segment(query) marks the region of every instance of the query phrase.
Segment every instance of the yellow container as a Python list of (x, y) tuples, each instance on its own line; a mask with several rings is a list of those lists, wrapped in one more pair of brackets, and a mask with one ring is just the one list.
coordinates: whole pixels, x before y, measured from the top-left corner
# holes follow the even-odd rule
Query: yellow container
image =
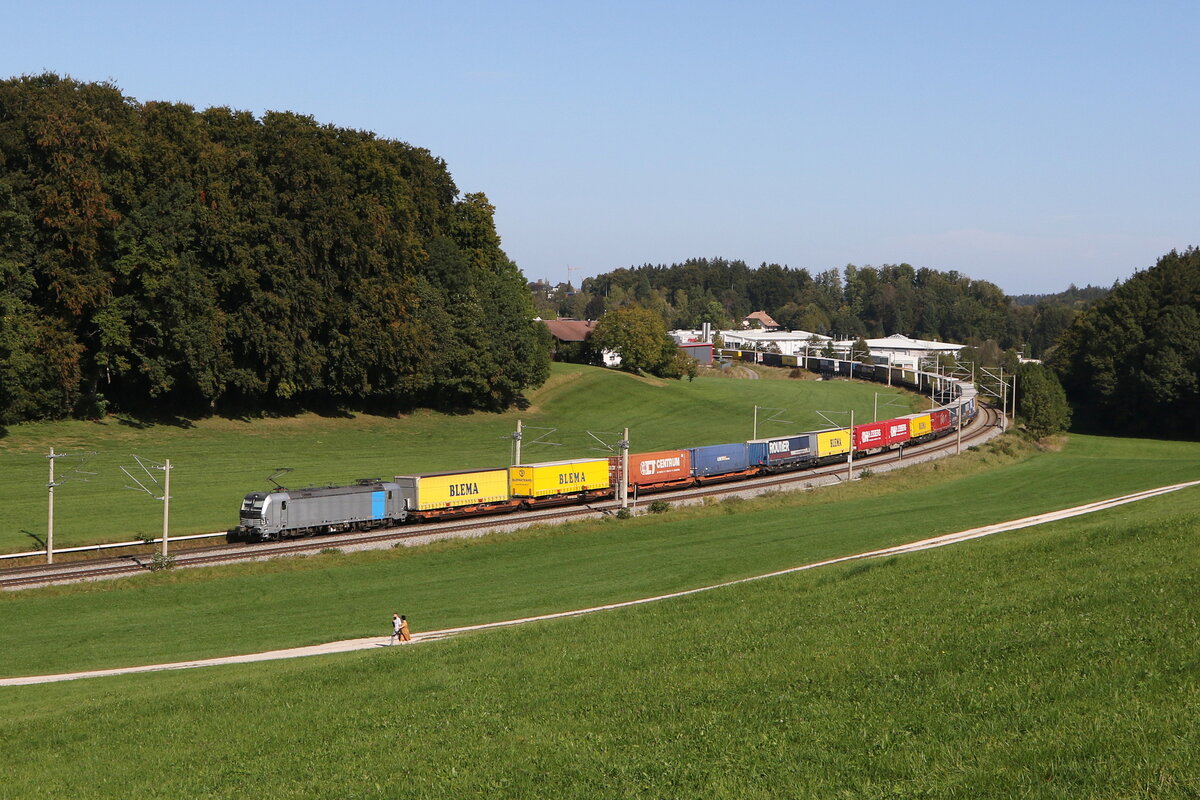
[(397, 476), (396, 480), (401, 488), (402, 495), (408, 497), (410, 510), (421, 511), (450, 508), (496, 502), (503, 502), (509, 500), (508, 469), (499, 469), (410, 476)]
[(823, 458), (829, 456), (848, 453), (851, 448), (852, 439), (850, 428), (821, 431), (816, 433), (817, 443), (817, 458)]
[(932, 432), (931, 418), (929, 414), (909, 416), (910, 434), (910, 438), (926, 435)]
[(542, 497), (608, 488), (610, 483), (608, 458), (596, 459), (574, 460), (511, 466), (509, 470), (510, 486), (513, 497)]

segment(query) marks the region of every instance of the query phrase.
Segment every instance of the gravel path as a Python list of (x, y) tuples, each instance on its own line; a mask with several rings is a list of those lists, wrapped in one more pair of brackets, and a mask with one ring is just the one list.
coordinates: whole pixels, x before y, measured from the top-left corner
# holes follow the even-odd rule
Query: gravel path
[[(642, 599), (512, 620), (413, 634), (413, 642), (402, 646), (412, 646), (464, 633), (600, 612), (666, 600), (744, 583), (771, 578), (811, 569), (855, 560), (911, 553), (1096, 512), (1200, 485), (1199, 480), (1149, 490), (1062, 510), (930, 538), (906, 544), (821, 561), (741, 579)], [(260, 653), (150, 665), (48, 675), (0, 679), (0, 686), (13, 686), (125, 674), (184, 669), (282, 659), (352, 651), (391, 646), (387, 637), (377, 636)]]

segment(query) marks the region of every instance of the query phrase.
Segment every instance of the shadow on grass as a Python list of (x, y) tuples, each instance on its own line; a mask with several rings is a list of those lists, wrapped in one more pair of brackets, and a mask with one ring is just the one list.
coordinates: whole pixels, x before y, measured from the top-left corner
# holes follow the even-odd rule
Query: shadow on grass
[[(195, 428), (199, 420), (215, 417), (237, 422), (250, 423), (259, 419), (286, 419), (310, 413), (326, 419), (351, 420), (362, 414), (389, 417), (403, 416), (425, 409), (452, 416), (466, 416), (480, 412), (502, 413), (508, 410), (528, 410), (533, 405), (525, 395), (519, 394), (507, 405), (463, 401), (442, 397), (423, 397), (402, 399), (371, 397), (348, 403), (341, 399), (307, 397), (294, 399), (276, 398), (269, 402), (254, 403), (246, 401), (228, 403), (218, 410), (174, 409), (132, 409), (90, 419), (98, 425), (107, 425), (110, 419), (120, 426), (145, 431), (160, 426), (187, 429)], [(8, 435), (7, 429), (0, 425), (0, 439)]]
[(172, 414), (140, 414), (136, 415), (130, 414), (118, 414), (115, 418), (118, 424), (139, 430), (143, 430), (159, 426), (164, 426), (188, 429), (196, 427), (194, 421), (185, 417)]
[(44, 537), (37, 533), (22, 529), (21, 533), (31, 539), (37, 544), (39, 549), (46, 549), (46, 542)]
[(871, 559), (865, 560), (856, 565), (845, 570), (840, 577), (841, 580), (849, 580), (876, 569), (880, 568), (893, 566), (898, 563), (898, 558), (893, 556), (885, 559)]

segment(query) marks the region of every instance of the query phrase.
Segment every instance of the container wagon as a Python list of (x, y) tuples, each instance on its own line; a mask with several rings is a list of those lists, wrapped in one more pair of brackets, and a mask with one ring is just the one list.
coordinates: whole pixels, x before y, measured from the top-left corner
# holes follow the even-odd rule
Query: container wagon
[(852, 445), (851, 430), (838, 428), (815, 432), (813, 435), (816, 440), (817, 456), (817, 463), (821, 464), (844, 459), (839, 458), (849, 453)]
[(516, 509), (521, 503), (512, 499), (509, 489), (509, 472), (507, 468), (463, 471), (419, 475), (395, 476), (401, 505), (407, 516), (419, 520), (502, 512)]
[(918, 442), (922, 441), (932, 433), (932, 425), (931, 418), (929, 413), (916, 414), (908, 415), (898, 418), (907, 420), (909, 424), (910, 434), (910, 441)]
[[(691, 453), (687, 450), (669, 450), (649, 453), (633, 454), (628, 455), (629, 471), (627, 484), (630, 489), (635, 489), (639, 492), (657, 491), (674, 488), (683, 488), (693, 484)], [(614, 456), (609, 458), (610, 485), (615, 488), (620, 486), (621, 457)]]
[(747, 443), (750, 463), (763, 469), (768, 472), (776, 472), (804, 468), (814, 463), (817, 457), (812, 435), (808, 433), (752, 440)]
[(752, 475), (758, 472), (758, 468), (750, 464), (747, 443), (737, 443), (690, 448), (694, 477), (698, 483), (706, 483)]
[(610, 486), (609, 463), (607, 458), (571, 460), (518, 465), (509, 468), (509, 484), (512, 497), (528, 508), (603, 498), (611, 494)]

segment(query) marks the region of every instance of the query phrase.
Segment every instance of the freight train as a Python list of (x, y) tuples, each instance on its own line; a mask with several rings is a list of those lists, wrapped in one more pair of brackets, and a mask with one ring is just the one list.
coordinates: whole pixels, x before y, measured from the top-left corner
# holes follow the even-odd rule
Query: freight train
[[(389, 527), (408, 522), (509, 512), (558, 505), (579, 504), (616, 497), (622, 482), (622, 458), (615, 456), (524, 464), (490, 469), (396, 476), (394, 480), (362, 479), (352, 485), (249, 493), (244, 497), (235, 538), (261, 542), (288, 537)], [(748, 441), (629, 455), (625, 485), (634, 493), (655, 492), (797, 470), (845, 461), (851, 456), (869, 455), (929, 441), (970, 423), (978, 413), (976, 389), (971, 384), (931, 373), (828, 359), (793, 357), (734, 350), (721, 352), (727, 358), (774, 362), (779, 366), (801, 366), (830, 375), (838, 374), (909, 387), (931, 395), (944, 404), (932, 410), (858, 425), (756, 439)]]

